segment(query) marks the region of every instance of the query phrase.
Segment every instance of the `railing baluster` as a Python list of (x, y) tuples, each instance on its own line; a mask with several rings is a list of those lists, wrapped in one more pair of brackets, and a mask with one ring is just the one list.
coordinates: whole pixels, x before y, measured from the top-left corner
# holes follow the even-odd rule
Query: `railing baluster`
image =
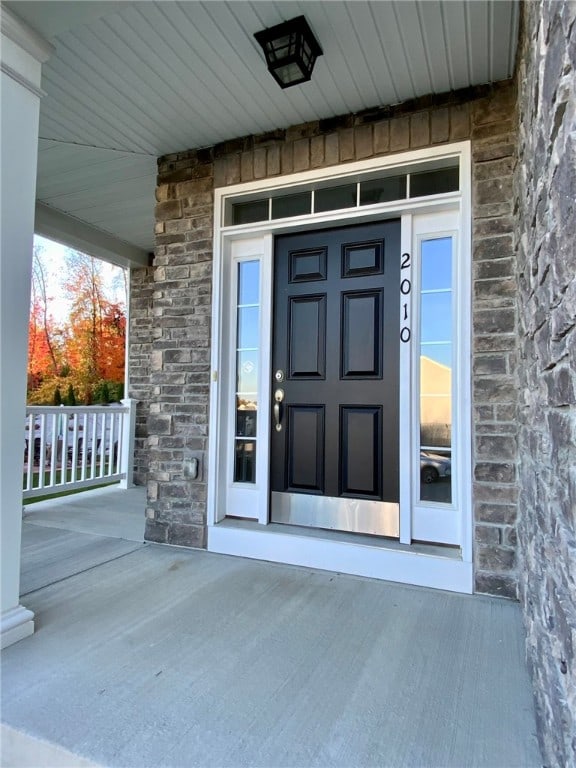
[(51, 439), (50, 471), (50, 486), (56, 486), (56, 464), (58, 447), (57, 446), (57, 414), (53, 412), (51, 422), (52, 422)]
[(33, 414), (30, 414), (28, 418), (28, 434), (27, 463), (26, 461), (27, 469), (27, 473), (25, 486), (26, 490), (32, 490), (34, 449), (35, 441), (35, 419)]
[(106, 428), (106, 413), (101, 413), (101, 428), (100, 451), (100, 462), (99, 477), (103, 477), (105, 468), (105, 454), (106, 446), (105, 442)]
[[(131, 457), (124, 455), (133, 443), (133, 436), (125, 433), (134, 429), (134, 401), (123, 401), (122, 406), (54, 407), (28, 406), (26, 413), (27, 456), (23, 469), (23, 494), (25, 498), (43, 496), (52, 489), (68, 489), (101, 485), (115, 479), (122, 480), (122, 488), (132, 483)], [(71, 472), (68, 476), (68, 462)]]
[(96, 413), (91, 414), (92, 420), (92, 429), (91, 452), (91, 462), (90, 479), (96, 478), (96, 463), (98, 443), (97, 442), (97, 425), (98, 417)]
[(71, 466), (70, 481), (73, 485), (76, 481), (78, 454), (78, 414), (74, 413), (72, 416), (72, 449)]
[(108, 468), (108, 475), (114, 475), (114, 446), (115, 428), (116, 414), (110, 411), (110, 422), (109, 439), (108, 443), (109, 447)]
[(82, 435), (81, 468), (81, 481), (84, 481), (86, 478), (86, 465), (87, 461), (88, 441), (88, 415), (86, 412), (83, 414)]

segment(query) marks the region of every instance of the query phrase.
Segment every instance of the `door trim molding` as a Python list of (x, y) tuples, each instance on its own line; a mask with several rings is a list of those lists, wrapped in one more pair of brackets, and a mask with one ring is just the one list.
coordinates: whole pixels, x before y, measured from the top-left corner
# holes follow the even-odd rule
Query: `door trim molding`
[[(466, 485), (461, 513), (461, 558), (386, 548), (385, 543), (374, 546), (321, 538), (321, 530), (312, 538), (268, 530), (268, 487), (258, 487), (258, 494), (265, 503), (247, 504), (245, 508), (257, 512), (248, 516), (262, 527), (257, 530), (244, 530), (224, 522), (226, 503), (220, 487), (225, 470), (220, 454), (226, 415), (222, 413), (230, 364), (228, 359), (226, 303), (229, 299), (228, 268), (234, 243), (259, 250), (266, 275), (262, 274), (261, 310), (270, 318), (272, 295), (272, 255), (274, 234), (338, 225), (342, 226), (400, 216), (402, 220), (402, 251), (414, 247), (411, 215), (459, 209), (463, 267), (468, 279), (461, 294), (469, 290), (471, 266), (471, 158), (470, 141), (436, 147), (222, 188), (215, 191), (215, 209), (210, 408), (208, 458), (207, 548), (211, 551), (325, 569), (418, 585), (469, 593), (473, 591), (473, 568), (471, 482), (471, 412), (470, 367), (465, 360), (470, 351), (470, 298), (462, 295), (461, 337), (465, 342), (460, 354), (462, 381), (467, 387), (461, 393), (460, 414), (467, 414), (460, 428), (460, 442), (464, 447), (461, 468), (461, 485)], [(224, 227), (224, 205), (230, 196), (337, 178), (443, 157), (458, 157), (460, 165), (460, 191), (416, 201), (410, 199), (361, 208), (233, 227)], [(412, 452), (405, 441), (410, 441), (414, 426), (410, 408), (401, 408), (401, 448), (404, 440), (404, 457)], [(401, 479), (400, 504), (412, 511), (413, 500), (412, 466), (408, 478)], [(262, 392), (259, 416), (262, 429), (269, 430), (269, 394)], [(410, 514), (401, 517), (400, 542), (407, 545), (411, 539), (411, 518)], [(400, 375), (410, 368), (410, 350), (401, 350)], [(270, 354), (270, 324), (268, 320), (267, 339), (261, 339)], [(401, 388), (401, 398), (411, 398), (408, 388)]]

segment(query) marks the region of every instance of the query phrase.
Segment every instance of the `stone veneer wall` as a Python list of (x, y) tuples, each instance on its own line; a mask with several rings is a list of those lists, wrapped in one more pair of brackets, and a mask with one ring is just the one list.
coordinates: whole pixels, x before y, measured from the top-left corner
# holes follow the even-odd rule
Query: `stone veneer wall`
[(517, 277), (519, 297), (519, 378), (520, 384), (519, 429), (520, 522), (519, 527), (520, 589), (527, 632), (528, 659), (532, 670), (543, 754), (547, 766), (576, 766), (576, 268), (576, 3), (534, 2), (524, 4), (523, 44), (518, 75), (519, 101), (519, 162), (514, 184), (519, 218)]
[(153, 270), (149, 268), (130, 270), (129, 336), (128, 361), (128, 396), (137, 400), (136, 416), (134, 482), (138, 485), (145, 485), (148, 477), (148, 419), (150, 403), (152, 399), (152, 388), (150, 376), (150, 366), (153, 336), (152, 296), (154, 288), (153, 279)]
[[(146, 539), (189, 546), (205, 546), (206, 472), (208, 427), (213, 199), (213, 188), (256, 179), (279, 178), (284, 174), (467, 139), (472, 141), (473, 164), (474, 422), (474, 494), (476, 582), (477, 590), (516, 598), (517, 583), (516, 540), (517, 463), (516, 444), (516, 307), (514, 273), (512, 180), (515, 152), (515, 91), (510, 82), (437, 97), (428, 97), (399, 106), (300, 125), (266, 134), (226, 142), (210, 149), (168, 155), (159, 160), (156, 215), (156, 244), (149, 334), (152, 339), (150, 415), (148, 421), (148, 501)], [(199, 480), (189, 479), (189, 459), (195, 455), (202, 461)]]

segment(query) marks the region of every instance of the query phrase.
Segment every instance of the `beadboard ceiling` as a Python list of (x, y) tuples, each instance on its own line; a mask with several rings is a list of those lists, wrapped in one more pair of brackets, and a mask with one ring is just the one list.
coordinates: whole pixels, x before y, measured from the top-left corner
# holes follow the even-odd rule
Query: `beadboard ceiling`
[[(513, 73), (518, 27), (519, 4), (513, 0), (379, 0), (275, 2), (264, 1), (106, 2), (45, 1), (4, 3), (54, 45), (56, 51), (43, 68), (42, 86), (46, 94), (41, 105), (37, 196), (42, 203), (142, 249), (152, 250), (156, 156), (185, 149), (209, 146), (226, 139), (398, 102), (420, 96), (506, 79)], [(282, 91), (267, 72), (261, 51), (252, 35), (257, 31), (304, 13), (323, 49), (310, 83)]]

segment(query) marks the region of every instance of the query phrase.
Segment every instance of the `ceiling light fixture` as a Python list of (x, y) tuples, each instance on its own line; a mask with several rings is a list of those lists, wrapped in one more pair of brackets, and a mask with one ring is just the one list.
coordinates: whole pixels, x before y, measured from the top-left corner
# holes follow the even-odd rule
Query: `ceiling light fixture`
[(263, 49), (269, 71), (280, 86), (284, 89), (310, 80), (315, 62), (318, 56), (323, 54), (322, 50), (304, 16), (300, 16), (270, 28), (257, 32), (254, 36)]

